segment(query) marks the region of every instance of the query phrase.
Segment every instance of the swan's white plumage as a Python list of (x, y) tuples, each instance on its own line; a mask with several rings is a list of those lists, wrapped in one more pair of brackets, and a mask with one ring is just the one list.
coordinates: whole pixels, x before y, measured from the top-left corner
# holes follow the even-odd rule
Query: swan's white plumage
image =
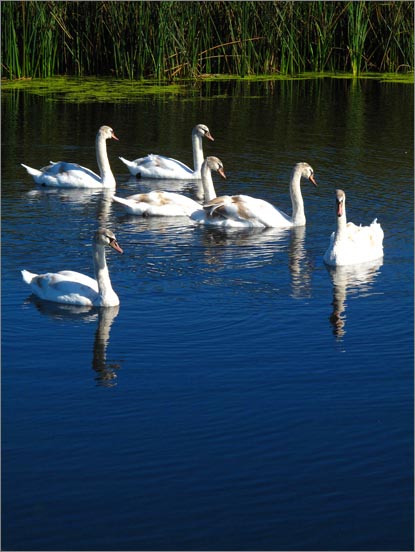
[[(116, 202), (124, 206), (129, 214), (149, 216), (185, 216), (195, 218), (204, 216), (204, 211), (202, 205), (188, 197), (178, 193), (159, 190), (155, 190), (147, 193), (137, 194), (123, 198), (113, 195), (112, 199)], [(211, 170), (215, 170), (224, 178), (226, 178), (222, 164), (217, 157), (210, 156), (202, 166), (205, 167), (204, 186), (205, 198), (211, 198), (214, 191), (211, 175)]]
[(124, 253), (118, 244), (114, 235), (110, 230), (100, 229), (94, 234), (93, 245), (93, 259), (96, 279), (78, 272), (67, 270), (54, 273), (36, 274), (25, 270), (21, 271), (24, 282), (30, 286), (33, 293), (41, 299), (61, 303), (75, 305), (84, 305), (100, 307), (107, 307), (119, 305), (119, 299), (112, 288), (105, 256), (105, 247), (109, 246), (120, 253)]
[(351, 222), (347, 222), (345, 205), (346, 201), (346, 196), (343, 190), (336, 190), (336, 205), (337, 227), (336, 231), (331, 234), (329, 246), (325, 253), (323, 258), (325, 263), (331, 266), (341, 266), (364, 263), (378, 259), (383, 257), (383, 243), (384, 233), (379, 223), (374, 219), (370, 226), (358, 226)]
[(110, 138), (118, 140), (113, 131), (109, 126), (104, 125), (100, 127), (96, 136), (96, 156), (100, 174), (98, 175), (91, 170), (75, 163), (61, 162), (50, 162), (50, 165), (44, 167), (39, 170), (30, 167), (22, 163), (22, 165), (33, 178), (36, 184), (47, 186), (67, 188), (113, 188), (117, 185), (109, 163), (106, 145), (106, 140)]
[(297, 163), (294, 167), (290, 182), (290, 192), (293, 210), (292, 218), (266, 201), (245, 195), (239, 195), (214, 197), (204, 203), (205, 216), (200, 218), (200, 223), (216, 226), (234, 228), (245, 227), (255, 227), (262, 228), (266, 227), (283, 228), (305, 225), (306, 221), (304, 211), (304, 205), (300, 185), (302, 176), (308, 179), (317, 187), (314, 177), (314, 171), (308, 163)]
[(139, 194), (135, 194), (126, 198), (122, 198), (114, 195), (112, 199), (123, 206), (129, 214), (148, 216), (190, 216), (193, 212), (202, 208), (200, 204), (188, 197), (174, 192), (159, 191), (155, 190), (147, 193)]
[(144, 178), (165, 179), (180, 179), (184, 180), (195, 179), (201, 179), (200, 172), (203, 161), (203, 150), (202, 139), (205, 137), (212, 141), (214, 140), (207, 126), (202, 124), (197, 124), (192, 131), (192, 144), (194, 168), (193, 170), (183, 163), (175, 159), (165, 156), (154, 154), (150, 154), (144, 157), (131, 161), (119, 156), (119, 159), (127, 166), (129, 171), (132, 175)]

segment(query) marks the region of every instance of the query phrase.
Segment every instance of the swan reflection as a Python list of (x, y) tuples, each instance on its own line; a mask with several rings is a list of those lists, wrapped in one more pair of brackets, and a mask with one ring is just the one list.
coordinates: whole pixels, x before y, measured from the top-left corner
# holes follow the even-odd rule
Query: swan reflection
[(346, 333), (346, 317), (345, 313), (347, 306), (347, 294), (355, 293), (360, 295), (365, 292), (369, 291), (375, 280), (383, 263), (383, 259), (379, 259), (371, 262), (355, 265), (351, 265), (332, 267), (325, 265), (330, 274), (333, 286), (333, 299), (332, 303), (333, 309), (329, 319), (333, 329), (333, 333), (340, 341)]
[(202, 239), (205, 250), (206, 264), (220, 266), (230, 260), (240, 259), (244, 266), (250, 268), (259, 267), (271, 262), (277, 253), (282, 253), (288, 249), (288, 259), (291, 282), (292, 298), (310, 297), (312, 293), (311, 289), (313, 265), (305, 247), (305, 241), (306, 231), (305, 227), (296, 227), (289, 229), (268, 228), (264, 229), (257, 228), (233, 229), (205, 227)]
[(89, 188), (59, 188), (40, 186), (29, 191), (26, 195), (29, 201), (33, 202), (53, 197), (58, 198), (63, 203), (87, 203), (94, 197), (99, 196), (103, 191), (99, 189)]
[(282, 251), (286, 245), (288, 237), (287, 231), (275, 228), (226, 228), (204, 227), (201, 237), (204, 248), (205, 261), (207, 265), (216, 265), (221, 266), (230, 261), (240, 261), (246, 267), (252, 268), (262, 266), (272, 260), (276, 252)]
[(92, 368), (96, 373), (95, 379), (98, 385), (108, 387), (116, 386), (117, 372), (120, 367), (120, 363), (107, 361), (107, 348), (109, 343), (110, 331), (113, 322), (117, 316), (119, 311), (119, 306), (102, 308), (98, 308), (87, 306), (80, 306), (60, 304), (47, 301), (43, 301), (33, 295), (27, 300), (33, 303), (41, 314), (48, 316), (56, 321), (63, 322), (73, 321), (87, 323), (97, 322), (97, 328), (95, 334), (93, 346)]
[(94, 342), (92, 368), (97, 373), (96, 380), (101, 386), (111, 387), (116, 385), (117, 371), (120, 367), (120, 363), (107, 362), (106, 352), (109, 341), (111, 326), (119, 311), (119, 306), (98, 309), (98, 325), (96, 330)]
[(292, 297), (297, 299), (305, 297), (311, 297), (312, 293), (312, 279), (313, 265), (305, 247), (306, 226), (299, 226), (297, 227), (293, 227), (290, 231), (291, 235), (288, 254), (289, 258), (289, 266), (291, 281)]

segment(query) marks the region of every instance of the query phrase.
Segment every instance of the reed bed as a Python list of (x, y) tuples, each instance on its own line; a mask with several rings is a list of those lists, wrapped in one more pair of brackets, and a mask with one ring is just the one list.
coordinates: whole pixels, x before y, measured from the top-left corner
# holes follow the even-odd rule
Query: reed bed
[(324, 1), (242, 1), (189, 2), (115, 1), (78, 2), (74, 1), (14, 1), (2, 0), (1, 5), (1, 22), (2, 76), (11, 79), (27, 77), (49, 77), (57, 75), (82, 76), (114, 76), (118, 78), (172, 80), (176, 78), (197, 78), (206, 74), (250, 75), (261, 74), (291, 75), (306, 72), (348, 72), (357, 75), (362, 72), (413, 72), (414, 46), (414, 5), (412, 1), (381, 2), (363, 1), (336, 2)]

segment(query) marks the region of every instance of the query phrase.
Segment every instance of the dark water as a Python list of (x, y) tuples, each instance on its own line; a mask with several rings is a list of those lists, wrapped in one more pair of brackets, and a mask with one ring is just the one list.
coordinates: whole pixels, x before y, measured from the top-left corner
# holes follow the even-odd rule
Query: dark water
[[(256, 85), (212, 84), (176, 98), (145, 98), (139, 103), (65, 103), (61, 98), (2, 93), (2, 119), (2, 549), (8, 550), (413, 550), (413, 87), (369, 81), (316, 80)], [(191, 164), (190, 130), (199, 121), (208, 125), (216, 141), (205, 145), (205, 153), (221, 157), (229, 180), (216, 183), (218, 193), (247, 193), (269, 200), (291, 213), (288, 184), (291, 167), (300, 160), (312, 164), (320, 188), (302, 184), (308, 227), (289, 231), (222, 232), (193, 226), (183, 219), (141, 219), (127, 216), (100, 193), (37, 189), (19, 162), (39, 168), (51, 160), (77, 161), (95, 170), (94, 137), (99, 125), (110, 124), (121, 141), (109, 143), (109, 157), (123, 196), (155, 185), (130, 179), (117, 155), (133, 158), (148, 152), (165, 153)], [(70, 309), (32, 299), (19, 274), (22, 267), (37, 272), (73, 269), (92, 274), (90, 238), (100, 223), (112, 228), (126, 254), (107, 253), (113, 286), (122, 301), (119, 309)], [(334, 189), (341, 187), (347, 192), (349, 221), (367, 224), (376, 216), (385, 232), (383, 261), (359, 271), (330, 273), (321, 261), (334, 225)], [(195, 188), (188, 182), (181, 190), (191, 196)]]

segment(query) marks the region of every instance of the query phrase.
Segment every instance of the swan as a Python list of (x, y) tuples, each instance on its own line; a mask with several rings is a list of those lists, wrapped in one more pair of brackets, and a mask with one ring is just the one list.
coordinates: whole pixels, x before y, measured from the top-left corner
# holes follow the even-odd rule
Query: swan
[[(185, 216), (194, 218), (198, 216), (203, 218), (204, 214), (202, 205), (194, 200), (179, 193), (157, 190), (146, 193), (136, 194), (123, 198), (113, 195), (112, 200), (123, 205), (129, 214), (148, 216)], [(205, 196), (205, 200), (212, 200), (215, 196), (215, 192), (211, 175), (211, 170), (216, 170), (225, 180), (226, 178), (222, 163), (218, 158), (212, 156), (207, 158), (203, 164), (201, 173)]]
[(374, 219), (370, 226), (358, 226), (351, 222), (346, 223), (346, 196), (344, 190), (336, 189), (336, 202), (337, 230), (331, 234), (329, 246), (324, 255), (323, 259), (326, 264), (332, 266), (341, 266), (364, 263), (378, 259), (383, 257), (383, 243), (384, 233), (379, 223)]
[(47, 186), (71, 188), (113, 188), (117, 185), (114, 176), (111, 170), (108, 158), (106, 144), (106, 140), (110, 138), (119, 140), (115, 135), (113, 129), (105, 125), (99, 128), (96, 137), (96, 155), (100, 176), (89, 169), (75, 163), (61, 162), (50, 162), (50, 165), (44, 167), (39, 170), (30, 167), (24, 164), (21, 164), (34, 179), (35, 183)]
[(95, 233), (92, 244), (93, 248), (93, 259), (95, 274), (95, 279), (81, 273), (67, 270), (54, 273), (49, 273), (38, 275), (25, 270), (21, 271), (24, 282), (29, 285), (35, 295), (44, 300), (73, 305), (83, 305), (99, 307), (111, 307), (119, 305), (119, 299), (112, 288), (105, 256), (105, 246), (110, 246), (118, 252), (123, 253), (112, 231), (101, 228)]
[(213, 142), (214, 140), (207, 126), (203, 124), (197, 124), (192, 131), (192, 143), (194, 170), (178, 160), (163, 156), (154, 154), (150, 154), (145, 157), (139, 158), (133, 161), (129, 161), (122, 157), (118, 157), (128, 168), (131, 174), (138, 177), (160, 179), (180, 179), (185, 180), (201, 178), (200, 172), (204, 157), (203, 155), (202, 140), (204, 136)]
[(295, 165), (292, 172), (290, 183), (290, 192), (292, 204), (292, 218), (266, 201), (245, 195), (224, 196), (214, 197), (204, 202), (205, 216), (198, 221), (204, 224), (231, 228), (252, 227), (265, 228), (263, 227), (284, 228), (298, 226), (304, 226), (306, 222), (304, 211), (304, 205), (300, 185), (302, 177), (307, 179), (317, 187), (313, 169), (308, 163), (300, 162)]

